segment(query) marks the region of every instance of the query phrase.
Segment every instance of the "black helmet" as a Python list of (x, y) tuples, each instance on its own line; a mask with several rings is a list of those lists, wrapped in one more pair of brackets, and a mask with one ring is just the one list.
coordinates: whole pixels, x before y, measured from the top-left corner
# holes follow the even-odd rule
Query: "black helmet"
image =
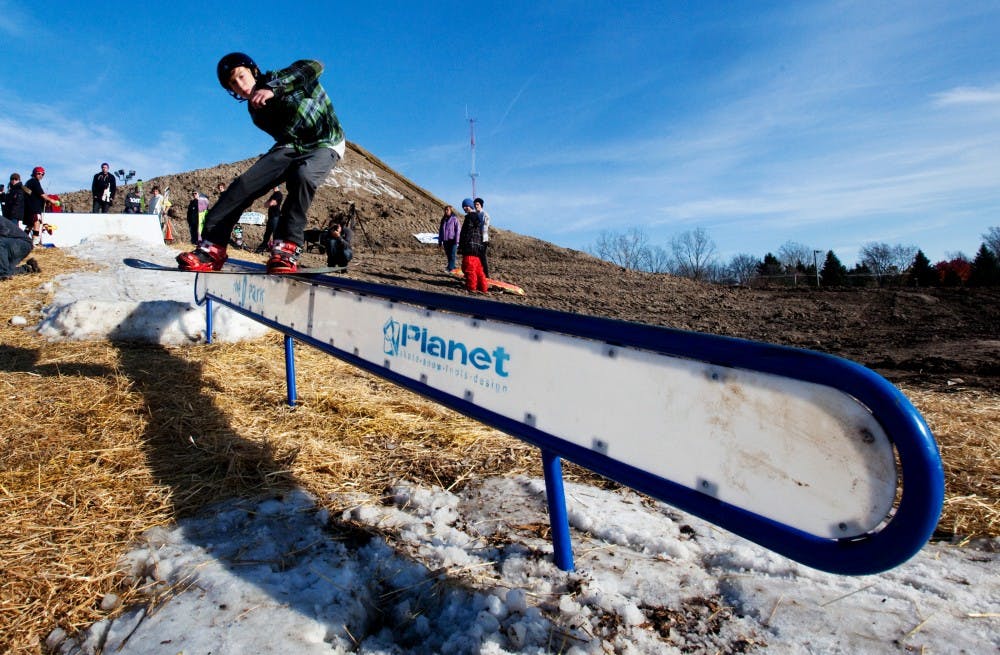
[(229, 84), (230, 77), (233, 70), (241, 66), (250, 69), (255, 79), (260, 76), (260, 71), (253, 59), (244, 53), (238, 52), (234, 52), (226, 55), (220, 59), (217, 65), (217, 75), (220, 83), (223, 88), (237, 99), (242, 99), (230, 89)]

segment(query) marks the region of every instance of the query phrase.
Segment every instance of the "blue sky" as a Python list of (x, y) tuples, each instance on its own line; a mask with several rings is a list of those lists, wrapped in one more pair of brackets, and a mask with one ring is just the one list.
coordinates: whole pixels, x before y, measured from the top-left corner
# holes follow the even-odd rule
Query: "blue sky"
[(322, 78), (350, 138), (432, 193), (454, 205), (471, 193), (468, 117), (476, 118), (478, 187), (497, 226), (584, 250), (603, 232), (642, 227), (657, 246), (686, 230), (705, 228), (723, 260), (742, 252), (761, 257), (789, 241), (836, 254), (850, 266), (865, 242), (920, 246), (933, 262), (960, 252), (973, 257), (987, 228), (1000, 225), (1000, 2), (669, 2), (403, 2), (171, 2), (157, 15), (138, 5), (51, 2), (36, 6), (0, 0), (0, 171), (27, 174), (36, 163), (47, 167), (46, 191), (85, 189), (103, 160), (147, 178), (240, 160), (264, 152), (271, 143), (215, 81), (215, 62), (228, 51), (245, 50), (265, 69), (280, 68), (299, 58), (319, 59), (327, 68)]

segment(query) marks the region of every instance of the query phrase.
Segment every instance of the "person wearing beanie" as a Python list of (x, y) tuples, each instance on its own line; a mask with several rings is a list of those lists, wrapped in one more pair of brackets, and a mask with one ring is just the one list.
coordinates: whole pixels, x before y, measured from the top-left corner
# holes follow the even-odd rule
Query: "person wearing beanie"
[(473, 199), (465, 198), (462, 203), (463, 210), (466, 212), (460, 233), (458, 250), (462, 257), (462, 269), (464, 273), (467, 291), (487, 293), (490, 285), (482, 267), (480, 256), (482, 249), (482, 214), (475, 210)]

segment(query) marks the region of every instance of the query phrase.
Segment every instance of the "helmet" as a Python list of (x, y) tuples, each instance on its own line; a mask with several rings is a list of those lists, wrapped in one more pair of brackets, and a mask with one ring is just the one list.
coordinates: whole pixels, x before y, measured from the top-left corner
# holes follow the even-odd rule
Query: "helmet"
[(33, 169), (32, 174), (33, 175), (40, 173), (44, 174), (46, 172), (44, 168), (40, 166), (38, 166)]
[(242, 99), (230, 89), (229, 84), (230, 77), (233, 70), (239, 67), (244, 67), (249, 68), (255, 79), (260, 75), (260, 71), (253, 59), (244, 53), (238, 52), (234, 52), (226, 55), (220, 59), (217, 65), (217, 76), (221, 85), (225, 90), (238, 99)]

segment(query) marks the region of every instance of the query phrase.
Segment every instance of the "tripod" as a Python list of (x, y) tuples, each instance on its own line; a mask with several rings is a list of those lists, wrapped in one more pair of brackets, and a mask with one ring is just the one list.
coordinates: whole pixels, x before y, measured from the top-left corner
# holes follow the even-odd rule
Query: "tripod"
[(353, 228), (355, 222), (360, 229), (367, 245), (374, 252), (378, 251), (369, 237), (360, 216), (357, 211), (354, 202), (350, 202), (348, 212), (347, 226)]

